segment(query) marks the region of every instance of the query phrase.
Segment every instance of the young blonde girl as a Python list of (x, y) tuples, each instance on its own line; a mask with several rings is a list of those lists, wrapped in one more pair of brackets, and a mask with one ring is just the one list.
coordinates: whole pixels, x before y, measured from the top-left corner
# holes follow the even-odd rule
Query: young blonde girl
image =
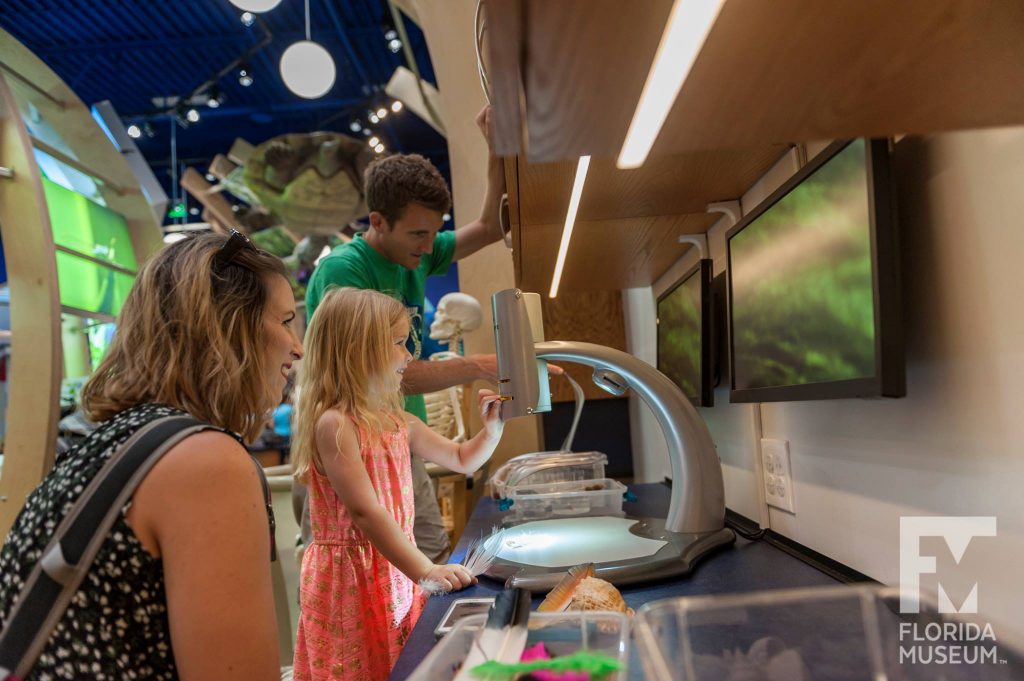
[(449, 591), (464, 588), (475, 581), (462, 565), (434, 565), (416, 548), (413, 536), (413, 495), (409, 450), (450, 470), (469, 473), (480, 467), (491, 456), (503, 431), (497, 394), (481, 390), (479, 404), (484, 427), (473, 439), (459, 445), (436, 434), (418, 419), (402, 410), (401, 375), (411, 358), (406, 348), (410, 320), (403, 304), (374, 290), (338, 288), (325, 295), (306, 332), (305, 355), (300, 380), (293, 454), (296, 479), (308, 485), (313, 541), (304, 554), (301, 575), (301, 609), (293, 671), (297, 681), (328, 679), (386, 679), (420, 614), (423, 596), (417, 584), (426, 579)]

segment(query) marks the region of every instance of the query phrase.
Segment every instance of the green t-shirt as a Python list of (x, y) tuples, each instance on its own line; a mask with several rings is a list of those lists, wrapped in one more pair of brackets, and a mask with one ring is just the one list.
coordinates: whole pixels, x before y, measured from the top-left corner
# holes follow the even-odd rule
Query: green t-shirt
[[(321, 299), (328, 289), (342, 286), (376, 290), (391, 296), (403, 303), (410, 312), (410, 329), (409, 350), (415, 357), (425, 331), (423, 311), (425, 296), (425, 283), (427, 277), (446, 273), (453, 258), (455, 247), (455, 231), (445, 231), (437, 234), (432, 252), (422, 258), (419, 267), (413, 271), (386, 259), (371, 247), (359, 233), (352, 241), (338, 246), (318, 264), (307, 285), (306, 302), (307, 319), (311, 319)], [(426, 422), (426, 411), (423, 395), (410, 395), (405, 398), (405, 409)]]

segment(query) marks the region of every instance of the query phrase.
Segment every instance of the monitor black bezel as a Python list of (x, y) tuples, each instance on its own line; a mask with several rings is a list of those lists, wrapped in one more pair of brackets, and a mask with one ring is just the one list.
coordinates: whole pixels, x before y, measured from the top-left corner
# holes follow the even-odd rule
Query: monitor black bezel
[(898, 229), (891, 163), (891, 145), (889, 139), (868, 139), (865, 145), (872, 265), (873, 298), (875, 317), (875, 373), (872, 377), (806, 384), (736, 389), (733, 307), (731, 238), (738, 234), (850, 144), (852, 140), (833, 142), (726, 233), (727, 265), (727, 326), (730, 374), (730, 402), (765, 402), (877, 397), (903, 397), (906, 392), (899, 264)]
[(693, 276), (699, 276), (701, 298), (700, 305), (701, 327), (701, 340), (699, 394), (696, 398), (686, 395), (695, 407), (714, 407), (714, 339), (713, 276), (713, 259), (701, 259), (658, 297), (656, 303), (656, 329), (655, 337), (657, 369), (663, 373), (660, 350), (660, 335), (657, 328), (660, 324), (659, 307), (662, 301), (673, 293)]

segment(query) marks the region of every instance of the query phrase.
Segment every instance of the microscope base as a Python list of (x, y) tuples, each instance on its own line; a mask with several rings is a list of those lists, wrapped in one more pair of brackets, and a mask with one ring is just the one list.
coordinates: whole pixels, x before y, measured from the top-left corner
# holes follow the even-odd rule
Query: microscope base
[[(724, 528), (706, 533), (676, 533), (665, 530), (665, 518), (636, 518), (630, 517), (635, 523), (623, 530), (620, 523), (609, 524), (612, 532), (627, 532), (637, 537), (668, 542), (653, 554), (630, 559), (601, 562), (599, 555), (576, 554), (570, 563), (554, 567), (547, 567), (520, 563), (499, 556), (485, 573), (487, 577), (504, 582), (509, 586), (520, 587), (541, 592), (550, 590), (562, 579), (568, 569), (580, 563), (595, 562), (595, 576), (616, 585), (628, 585), (684, 575), (690, 572), (696, 563), (707, 554), (732, 543), (736, 539), (732, 530)], [(505, 532), (516, 531), (513, 526)]]

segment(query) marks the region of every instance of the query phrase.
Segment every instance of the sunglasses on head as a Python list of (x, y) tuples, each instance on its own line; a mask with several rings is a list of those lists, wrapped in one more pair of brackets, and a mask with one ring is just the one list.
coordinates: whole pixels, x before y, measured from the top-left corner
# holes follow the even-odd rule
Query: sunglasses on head
[(236, 230), (232, 229), (228, 239), (218, 251), (215, 257), (216, 262), (221, 266), (231, 264), (234, 259), (243, 249), (247, 249), (261, 255), (265, 253), (257, 248), (247, 236)]

